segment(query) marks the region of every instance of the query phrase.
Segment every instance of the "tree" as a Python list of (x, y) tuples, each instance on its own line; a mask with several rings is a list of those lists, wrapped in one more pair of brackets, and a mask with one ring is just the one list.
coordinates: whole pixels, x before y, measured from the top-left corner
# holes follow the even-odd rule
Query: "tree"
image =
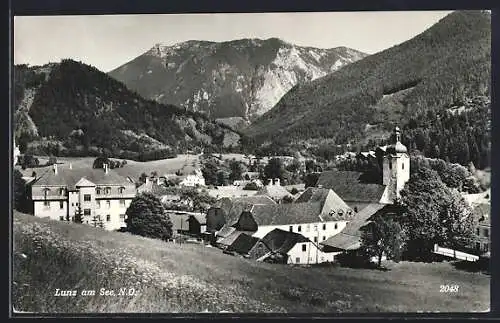
[(288, 195), (286, 197), (285, 195), (282, 199), (282, 203), (289, 204), (287, 203), (292, 203), (294, 201), (293, 197), (292, 197)]
[(314, 172), (316, 168), (315, 162), (312, 160), (307, 160), (305, 163), (306, 172)]
[(401, 192), (400, 204), (403, 209), (399, 222), (402, 226), (406, 240), (406, 253), (410, 258), (422, 260), (429, 256), (434, 244), (457, 249), (466, 248), (466, 242), (471, 240), (473, 232), (473, 222), (470, 208), (457, 191), (449, 188), (441, 181), (437, 172), (428, 168), (422, 168), (411, 176), (409, 181)]
[(296, 159), (294, 159), (294, 161), (292, 163), (285, 167), (286, 170), (292, 173), (297, 173), (301, 168), (301, 163)]
[(219, 170), (216, 174), (217, 178), (216, 183), (217, 186), (226, 186), (228, 181), (228, 177), (229, 177), (228, 173), (222, 170)]
[(16, 169), (15, 171), (14, 169), (13, 179), (13, 183), (14, 187), (13, 188), (14, 208), (19, 211), (23, 212), (27, 210), (27, 203), (26, 184), (25, 180), (21, 177), (23, 177), (20, 171)]
[(76, 223), (83, 223), (83, 213), (82, 209), (80, 205), (79, 204), (75, 210), (74, 221)]
[(147, 178), (148, 178), (147, 174), (143, 172), (140, 176), (139, 178), (139, 182), (141, 183), (145, 183)]
[(218, 167), (216, 163), (212, 161), (207, 161), (202, 169), (202, 173), (204, 178), (207, 185), (217, 185), (217, 181), (218, 177), (217, 178)]
[(259, 190), (259, 189), (258, 185), (254, 182), (249, 182), (251, 183), (247, 183), (243, 188), (243, 190), (257, 190), (255, 191)]
[(265, 167), (264, 170), (264, 174), (266, 179), (272, 179), (277, 178), (282, 179), (283, 167), (281, 160), (278, 158), (272, 158), (269, 162)]
[(99, 169), (103, 168), (104, 163), (109, 165), (110, 161), (107, 157), (100, 156), (102, 157), (98, 157), (94, 160), (92, 168), (93, 167), (95, 169)]
[(378, 267), (382, 266), (381, 265), (382, 256), (385, 254), (388, 259), (399, 261), (403, 244), (403, 233), (401, 225), (396, 221), (393, 218), (390, 214), (377, 214), (372, 218), (372, 222), (363, 229), (361, 237), (361, 244), (363, 251), (371, 257), (377, 257), (378, 261)]
[(172, 223), (169, 216), (165, 211), (164, 207), (159, 199), (151, 193), (142, 193), (134, 198), (131, 203), (126, 212), (127, 217), (126, 221), (127, 227), (127, 231), (134, 234), (167, 241), (172, 235)]
[(47, 165), (50, 165), (48, 166), (52, 165), (57, 164), (57, 158), (54, 156), (50, 156), (48, 160)]
[(230, 171), (229, 179), (232, 181), (236, 180), (240, 180), (242, 177), (243, 169), (241, 163), (235, 160), (234, 160), (230, 162)]

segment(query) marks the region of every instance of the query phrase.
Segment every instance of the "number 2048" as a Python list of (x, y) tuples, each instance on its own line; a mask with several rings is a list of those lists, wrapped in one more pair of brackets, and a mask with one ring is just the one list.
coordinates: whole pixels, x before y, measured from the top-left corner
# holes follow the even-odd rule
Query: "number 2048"
[(440, 293), (455, 293), (459, 291), (459, 285), (440, 285)]

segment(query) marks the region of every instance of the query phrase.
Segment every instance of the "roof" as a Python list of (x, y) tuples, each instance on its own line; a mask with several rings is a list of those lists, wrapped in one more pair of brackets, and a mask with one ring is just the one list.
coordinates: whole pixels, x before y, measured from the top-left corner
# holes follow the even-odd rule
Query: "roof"
[(256, 222), (259, 226), (266, 225), (282, 225), (302, 223), (307, 223), (320, 222), (321, 220), (320, 216), (322, 209), (321, 203), (298, 203), (267, 205), (254, 205), (250, 212)]
[(190, 216), (197, 220), (198, 223), (202, 225), (206, 224), (206, 215), (204, 214), (194, 214), (190, 215)]
[(226, 225), (218, 232), (217, 233), (217, 237), (221, 237), (224, 238), (228, 236), (235, 231), (236, 231), (236, 228)]
[(251, 236), (241, 231), (235, 230), (225, 237), (219, 241), (217, 242), (219, 243), (228, 246), (232, 245), (238, 238), (240, 235), (244, 235)]
[(333, 190), (324, 188), (308, 187), (294, 202), (295, 204), (300, 203), (321, 203), (322, 207), (322, 218), (326, 221), (330, 221), (341, 220), (346, 219), (344, 214), (348, 214), (352, 212), (352, 210)]
[(274, 229), (264, 236), (261, 240), (270, 250), (274, 252), (287, 253), (298, 243), (305, 242), (309, 242), (310, 240), (300, 234), (279, 229)]
[(360, 202), (369, 202), (378, 203), (382, 196), (385, 189), (385, 185), (367, 182), (364, 178), (363, 173), (354, 171), (326, 171), (321, 173), (315, 186), (331, 189), (342, 198), (342, 200), (348, 203), (353, 201)]
[(133, 184), (128, 181), (127, 178), (120, 175), (111, 169), (106, 174), (103, 169), (83, 168), (75, 168), (71, 169), (62, 167), (58, 167), (57, 174), (51, 169), (42, 174), (39, 180), (32, 185), (37, 186), (66, 186), (70, 189), (74, 189), (79, 181), (83, 178), (87, 181), (97, 185), (120, 185), (129, 186)]
[(190, 216), (191, 215), (179, 213), (173, 213), (167, 212), (170, 217), (170, 219), (172, 223), (172, 230), (175, 232), (180, 229), (185, 230), (189, 230), (189, 224), (188, 220)]
[(245, 233), (241, 232), (236, 238), (233, 242), (233, 243), (228, 246), (226, 250), (229, 251), (234, 251), (240, 254), (248, 254), (250, 251), (255, 245), (259, 240), (259, 239)]
[(272, 199), (267, 196), (253, 196), (251, 197), (229, 198), (223, 198), (219, 200), (214, 204), (213, 208), (220, 208), (225, 213), (226, 217), (226, 222), (232, 224), (238, 221), (240, 215), (245, 209), (249, 209), (253, 205), (277, 205)]
[(259, 190), (256, 195), (266, 195), (271, 197), (272, 198), (281, 199), (285, 197), (286, 196), (293, 196), (292, 194), (288, 192), (285, 188), (280, 185), (266, 185)]
[(155, 195), (160, 195), (164, 196), (169, 194), (169, 191), (163, 186), (159, 185), (154, 181), (148, 180), (148, 181), (137, 188), (138, 192), (147, 192), (151, 193)]
[(361, 233), (360, 229), (366, 224), (370, 217), (387, 205), (382, 204), (374, 203), (367, 206), (362, 210), (354, 215), (353, 219), (347, 223), (346, 227), (339, 233), (331, 237), (324, 241), (320, 242), (320, 244), (326, 246), (337, 249), (344, 250), (351, 250), (359, 248), (361, 240)]

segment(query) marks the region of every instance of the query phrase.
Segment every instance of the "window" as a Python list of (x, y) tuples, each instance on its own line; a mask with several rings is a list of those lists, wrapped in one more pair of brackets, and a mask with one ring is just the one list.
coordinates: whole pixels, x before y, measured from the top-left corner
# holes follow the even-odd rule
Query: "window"
[(60, 209), (64, 209), (64, 202), (62, 201), (59, 202), (60, 206)]
[(339, 224), (335, 223), (334, 228), (336, 231), (338, 229), (338, 225)]
[(318, 225), (316, 224), (314, 224), (314, 230), (317, 231), (318, 229)]
[(306, 244), (302, 244), (302, 251), (305, 252), (307, 247), (307, 245)]
[(297, 231), (300, 232), (301, 232), (301, 227), (299, 224)]
[(120, 187), (118, 190), (120, 194), (123, 194), (125, 190), (125, 188), (124, 187)]
[(99, 195), (101, 194), (101, 189), (102, 188), (98, 187), (96, 189), (96, 194)]
[(121, 221), (124, 221), (125, 219), (125, 214), (120, 214), (120, 216), (119, 216)]
[(404, 171), (404, 163), (402, 163), (402, 168)]
[(488, 243), (484, 243), (483, 246), (483, 250), (484, 252), (488, 252), (489, 250), (489, 244)]
[(91, 195), (89, 194), (84, 194), (84, 201), (86, 202), (90, 202), (91, 200)]
[(111, 221), (111, 217), (108, 213), (108, 215), (106, 215), (106, 221), (109, 222)]
[(100, 200), (96, 200), (97, 208), (100, 208), (101, 206), (101, 201)]
[(121, 206), (125, 206), (125, 200), (120, 200), (120, 204)]
[(480, 250), (480, 243), (478, 242), (475, 243), (476, 250)]
[(65, 195), (65, 188), (61, 188), (59, 189), (59, 193), (62, 197), (62, 195)]
[(300, 257), (296, 257), (296, 263), (300, 263)]
[(488, 229), (484, 229), (483, 232), (484, 237), (489, 237), (489, 230)]
[(326, 224), (323, 224), (323, 230), (326, 230)]
[(289, 231), (292, 232), (293, 232), (293, 226), (289, 226)]
[(107, 202), (106, 200), (107, 208), (110, 208), (110, 200), (107, 200)]
[(393, 162), (389, 161), (389, 169), (392, 169), (392, 163)]
[(480, 230), (478, 227), (476, 230), (476, 235), (480, 236), (478, 235), (480, 235)]
[(60, 216), (59, 219), (60, 221), (64, 221), (64, 216)]
[(74, 206), (74, 203), (72, 203), (71, 206)]
[(323, 236), (323, 241), (326, 240), (326, 236)]
[(316, 237), (314, 237), (314, 242), (318, 242), (318, 238)]
[(306, 232), (309, 232), (310, 228), (310, 226), (308, 223), (306, 226)]
[(111, 188), (110, 187), (106, 187), (105, 190), (105, 194), (107, 195), (111, 193)]
[(91, 209), (84, 209), (84, 216), (90, 216), (91, 214)]
[(48, 208), (50, 208), (50, 201), (44, 201), (44, 206)]

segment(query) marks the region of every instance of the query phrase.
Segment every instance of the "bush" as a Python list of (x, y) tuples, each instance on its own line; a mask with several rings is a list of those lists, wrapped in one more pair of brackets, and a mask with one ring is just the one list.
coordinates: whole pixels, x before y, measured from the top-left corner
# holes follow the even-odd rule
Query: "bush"
[(251, 183), (247, 183), (244, 187), (243, 190), (259, 190), (259, 189), (258, 185), (254, 182), (249, 182)]
[(172, 223), (161, 202), (157, 197), (149, 193), (143, 193), (143, 194), (136, 196), (132, 201), (126, 212), (127, 216), (126, 222), (127, 226), (127, 231), (131, 233), (147, 237), (159, 239), (166, 241), (172, 237)]
[(297, 188), (293, 187), (290, 192), (291, 194), (296, 195), (299, 191)]

